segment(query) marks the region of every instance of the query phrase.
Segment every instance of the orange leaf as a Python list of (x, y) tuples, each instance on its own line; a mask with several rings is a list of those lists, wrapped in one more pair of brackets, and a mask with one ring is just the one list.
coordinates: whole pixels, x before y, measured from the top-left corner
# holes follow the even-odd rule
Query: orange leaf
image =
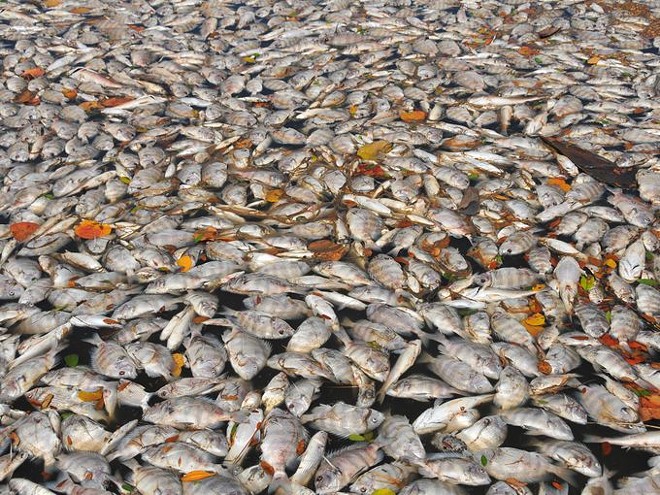
[(68, 11), (74, 14), (86, 14), (90, 12), (92, 10), (88, 7), (75, 7)]
[(545, 324), (545, 318), (543, 314), (539, 313), (535, 313), (527, 317), (524, 321), (528, 324), (534, 326), (541, 326)]
[(529, 324), (525, 321), (522, 322), (523, 325), (530, 334), (535, 337), (539, 335), (544, 329), (544, 327), (535, 325), (531, 325)]
[(518, 51), (519, 54), (526, 57), (531, 57), (536, 55), (540, 53), (540, 51), (539, 50), (528, 45), (523, 45)]
[(193, 259), (188, 255), (183, 255), (177, 260), (176, 264), (182, 268), (181, 270), (182, 272), (186, 272), (190, 270), (194, 264)]
[(597, 55), (594, 55), (589, 58), (586, 63), (589, 65), (596, 65), (601, 59), (601, 57)]
[(611, 454), (612, 450), (612, 446), (611, 444), (607, 442), (603, 442), (601, 445), (601, 449), (604, 456), (607, 456)]
[(74, 228), (74, 231), (77, 236), (83, 239), (93, 239), (105, 236), (111, 233), (112, 229), (109, 225), (90, 220), (84, 220)]
[(24, 71), (20, 76), (28, 80), (34, 79), (42, 76), (45, 72), (42, 68), (38, 67), (33, 67), (35, 68), (28, 69)]
[(198, 324), (202, 323), (210, 318), (203, 316), (195, 316), (193, 319), (193, 323)]
[(60, 5), (62, 2), (62, 0), (44, 0), (44, 3), (45, 7), (50, 8), (56, 7)]
[(99, 110), (97, 109), (102, 108), (101, 104), (97, 101), (87, 101), (79, 104), (80, 107), (86, 112), (90, 112), (94, 110)]
[(181, 477), (181, 482), (188, 482), (199, 481), (216, 475), (216, 473), (214, 472), (199, 470), (195, 470), (197, 471), (192, 471), (187, 473)]
[(196, 231), (192, 238), (196, 242), (200, 242), (210, 240), (216, 240), (217, 230), (212, 227), (206, 227), (206, 228)]
[(556, 178), (552, 177), (547, 179), (547, 184), (549, 185), (556, 186), (562, 190), (562, 191), (567, 192), (571, 190), (571, 186), (562, 178)]
[(628, 346), (633, 350), (643, 351), (645, 352), (649, 349), (646, 345), (636, 341), (628, 341)]
[(421, 122), (425, 121), (427, 115), (425, 111), (419, 110), (414, 110), (410, 112), (403, 112), (403, 111), (399, 113), (401, 120), (408, 123), (412, 123)]
[(34, 106), (40, 104), (40, 98), (33, 92), (27, 89), (26, 89), (14, 98), (15, 103), (22, 103), (22, 104)]
[(77, 90), (75, 89), (67, 88), (63, 88), (61, 92), (67, 99), (72, 100), (76, 98), (77, 96)]
[(112, 97), (100, 99), (98, 103), (102, 106), (107, 108), (111, 107), (115, 107), (129, 102), (134, 100), (134, 97)]
[(537, 367), (538, 371), (546, 375), (551, 374), (552, 372), (552, 368), (548, 361), (544, 360), (540, 360), (538, 363)]
[(614, 347), (618, 346), (619, 343), (617, 339), (613, 337), (609, 334), (605, 334), (599, 338), (599, 341), (603, 344), (609, 347)]
[(38, 229), (40, 225), (36, 223), (32, 222), (18, 222), (10, 225), (10, 231), (12, 235), (17, 241), (22, 242), (28, 238)]

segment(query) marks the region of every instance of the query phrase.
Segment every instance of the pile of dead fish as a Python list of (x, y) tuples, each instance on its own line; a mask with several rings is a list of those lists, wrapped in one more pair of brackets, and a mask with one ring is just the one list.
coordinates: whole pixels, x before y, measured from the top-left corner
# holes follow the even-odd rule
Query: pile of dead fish
[(660, 9), (657, 2), (551, 0), (546, 2), (429, 0), (247, 0), (235, 3), (197, 0), (3, 0), (0, 11), (0, 494), (368, 494), (660, 494), (660, 332), (660, 223)]

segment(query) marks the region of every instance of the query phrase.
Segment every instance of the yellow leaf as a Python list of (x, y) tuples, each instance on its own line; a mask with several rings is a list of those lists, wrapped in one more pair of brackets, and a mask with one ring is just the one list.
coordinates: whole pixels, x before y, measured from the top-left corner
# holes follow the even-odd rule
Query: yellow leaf
[(607, 258), (605, 261), (605, 265), (609, 267), (610, 268), (614, 269), (617, 267), (617, 263), (614, 259), (610, 258)]
[(97, 402), (103, 399), (103, 388), (98, 388), (95, 392), (82, 391), (82, 390), (77, 393), (79, 399), (84, 402)]
[(270, 203), (275, 203), (279, 201), (284, 194), (284, 191), (281, 189), (273, 189), (269, 191), (268, 191), (265, 196), (265, 200)]
[(389, 142), (382, 140), (364, 145), (358, 149), (357, 154), (358, 157), (364, 160), (376, 160), (381, 154), (389, 152), (392, 148), (392, 146)]
[(175, 366), (171, 374), (175, 377), (179, 377), (185, 361), (183, 354), (177, 353), (173, 353), (172, 355), (173, 361), (174, 359)]
[(183, 255), (177, 260), (176, 264), (182, 268), (181, 270), (182, 272), (186, 272), (190, 270), (194, 264), (193, 259), (188, 255)]
[(540, 291), (544, 289), (545, 287), (545, 285), (543, 284), (537, 284), (532, 287), (533, 292), (534, 291)]
[(427, 113), (421, 110), (414, 110), (410, 112), (400, 112), (400, 117), (404, 122), (411, 123), (422, 122), (426, 119)]
[(187, 473), (182, 476), (181, 479), (182, 482), (188, 482), (199, 481), (211, 477), (215, 476), (216, 473), (214, 472), (200, 470), (196, 470)]
[(380, 488), (374, 491), (373, 491), (371, 495), (396, 495), (396, 493), (392, 490), (388, 488)]
[(525, 319), (525, 323), (526, 323), (533, 326), (540, 326), (545, 324), (545, 318), (543, 314), (540, 313), (536, 313), (529, 316), (529, 317)]
[(545, 328), (541, 326), (531, 325), (523, 321), (522, 323), (523, 325), (530, 334), (535, 337), (539, 335), (544, 329)]
[(62, 0), (45, 0), (44, 3), (45, 7), (50, 8), (56, 7), (60, 5), (62, 2)]
[(595, 56), (591, 56), (587, 61), (587, 64), (592, 65), (596, 65), (601, 59), (601, 57), (597, 55), (593, 55)]

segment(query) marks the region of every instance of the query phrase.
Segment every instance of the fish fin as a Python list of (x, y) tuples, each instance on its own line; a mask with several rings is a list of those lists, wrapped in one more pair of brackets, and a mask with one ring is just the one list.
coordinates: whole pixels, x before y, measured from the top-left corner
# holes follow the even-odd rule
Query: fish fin
[(268, 494), (272, 495), (276, 493), (283, 495), (288, 495), (292, 494), (291, 482), (288, 476), (284, 471), (274, 472), (273, 478), (268, 488)]
[(578, 474), (570, 469), (560, 466), (552, 465), (550, 472), (563, 480), (567, 482), (574, 487), (578, 486)]

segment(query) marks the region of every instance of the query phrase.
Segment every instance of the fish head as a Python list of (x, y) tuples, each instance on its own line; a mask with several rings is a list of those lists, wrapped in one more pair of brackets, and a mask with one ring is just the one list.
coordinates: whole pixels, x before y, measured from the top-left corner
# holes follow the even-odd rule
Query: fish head
[(341, 480), (342, 478), (342, 473), (340, 469), (331, 466), (329, 469), (317, 471), (317, 475), (315, 478), (314, 483), (315, 489), (317, 494), (323, 494), (337, 492), (342, 486)]

